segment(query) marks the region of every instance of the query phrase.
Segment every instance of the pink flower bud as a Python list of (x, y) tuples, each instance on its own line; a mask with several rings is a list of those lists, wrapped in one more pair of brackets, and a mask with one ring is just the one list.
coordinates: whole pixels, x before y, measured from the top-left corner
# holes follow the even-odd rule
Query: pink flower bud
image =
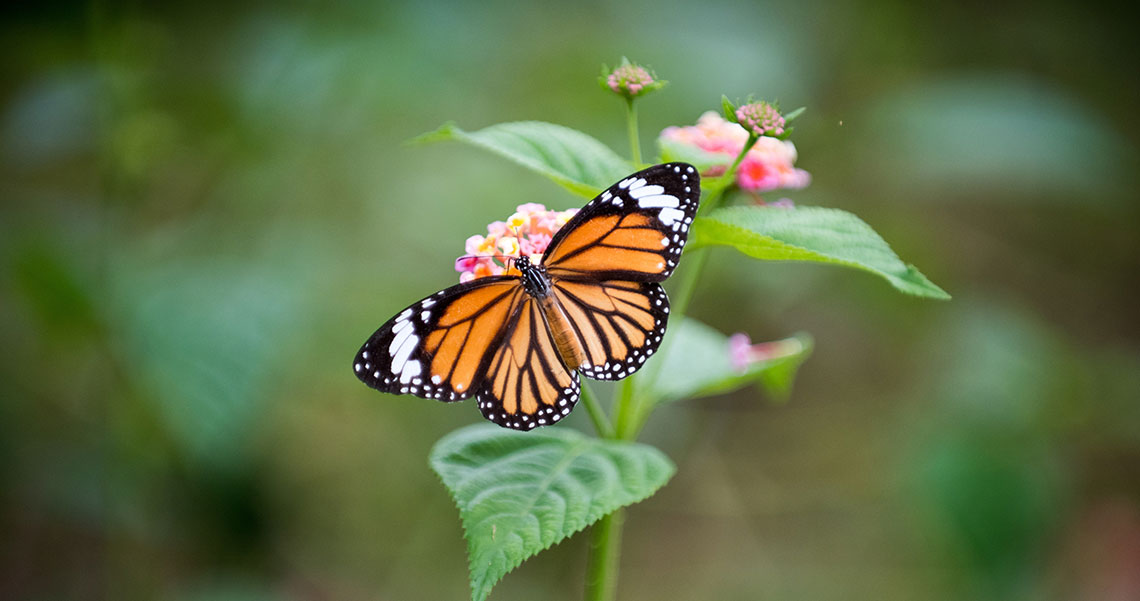
[(735, 112), (738, 123), (750, 133), (758, 137), (763, 136), (778, 137), (784, 134), (785, 120), (780, 114), (776, 107), (764, 101), (760, 101), (739, 107)]
[(623, 64), (612, 70), (605, 72), (600, 80), (603, 87), (621, 96), (631, 99), (659, 89), (667, 83), (657, 79), (645, 68), (623, 60)]

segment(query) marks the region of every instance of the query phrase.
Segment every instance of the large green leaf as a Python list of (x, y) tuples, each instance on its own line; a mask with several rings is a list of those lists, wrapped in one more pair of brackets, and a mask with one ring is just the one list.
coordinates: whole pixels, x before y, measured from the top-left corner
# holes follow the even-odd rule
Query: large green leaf
[(836, 264), (859, 268), (884, 277), (897, 289), (908, 294), (940, 299), (950, 299), (949, 295), (929, 280), (914, 266), (903, 263), (884, 240), (869, 226), (853, 214), (841, 210), (816, 207), (787, 208), (759, 206), (737, 206), (719, 209), (707, 216), (698, 218), (694, 226), (690, 245), (694, 247), (717, 245), (731, 246), (752, 257), (768, 260), (810, 261)]
[(811, 353), (812, 340), (809, 335), (801, 333), (789, 338), (759, 345), (765, 352), (756, 351), (754, 359), (739, 367), (734, 364), (728, 337), (691, 317), (686, 317), (670, 333), (654, 365), (653, 377), (646, 379), (648, 388), (647, 392), (656, 402), (696, 398), (729, 392), (754, 383), (781, 401), (789, 394), (796, 370)]
[(598, 140), (582, 132), (551, 123), (527, 121), (502, 123), (473, 132), (466, 132), (453, 123), (446, 123), (436, 130), (418, 137), (413, 141), (426, 142), (445, 140), (458, 140), (492, 151), (551, 179), (575, 194), (585, 197), (593, 197), (605, 188), (629, 174), (633, 170), (631, 165)]
[(432, 450), (430, 462), (458, 505), (468, 544), (472, 600), (483, 601), (495, 583), (525, 559), (585, 528), (614, 510), (649, 497), (669, 480), (676, 468), (658, 449), (637, 443), (590, 438), (565, 427), (550, 427), (527, 433), (517, 432), (490, 425), (475, 425), (458, 430), (442, 438)]

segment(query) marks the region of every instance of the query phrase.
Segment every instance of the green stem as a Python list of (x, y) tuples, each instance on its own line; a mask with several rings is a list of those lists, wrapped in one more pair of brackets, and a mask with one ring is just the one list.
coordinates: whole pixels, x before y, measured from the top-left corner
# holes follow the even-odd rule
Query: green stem
[[(708, 248), (697, 248), (688, 253), (680, 285), (670, 304), (671, 320), (674, 327), (683, 320), (695, 291), (708, 259)], [(717, 208), (723, 199), (724, 192), (733, 184), (735, 172), (745, 156), (755, 144), (759, 137), (752, 135), (725, 173), (710, 186), (699, 210), (707, 214)], [(629, 406), (616, 421), (617, 435), (620, 440), (636, 440), (652, 409), (652, 404), (646, 405), (638, 400), (628, 400)]]
[(619, 559), (625, 508), (620, 508), (600, 519), (591, 529), (590, 554), (587, 568), (585, 597), (586, 601), (613, 601), (616, 596), (616, 589), (619, 567)]
[[(678, 292), (671, 303), (671, 317), (675, 323), (681, 321), (686, 313), (690, 301), (700, 277), (704, 270), (704, 266), (707, 261), (707, 249), (701, 248), (690, 251)], [(741, 151), (727, 170), (709, 190), (698, 211), (707, 214), (717, 208), (722, 200), (724, 193), (733, 183), (735, 172), (739, 165), (758, 139), (756, 135), (751, 135)]]
[(633, 98), (627, 98), (627, 132), (630, 140), (631, 156), (631, 160), (636, 169), (640, 169), (642, 165), (638, 126), (637, 109)]
[(615, 413), (615, 437), (620, 440), (633, 440), (629, 435), (629, 425), (632, 417), (636, 415), (637, 407), (634, 384), (636, 376), (632, 376), (620, 381), (618, 391)]
[[(624, 520), (624, 507), (601, 518), (592, 528), (585, 594), (586, 601), (611, 601), (615, 599), (622, 531)], [(636, 440), (653, 406), (642, 404), (635, 390), (633, 377), (621, 381), (615, 406), (614, 425), (612, 426), (588, 390), (583, 385), (582, 396), (600, 436), (630, 441)], [(677, 323), (683, 318), (707, 259), (706, 249), (698, 249), (691, 252), (680, 291), (671, 308), (673, 323)], [(706, 213), (716, 208), (723, 196), (724, 191), (732, 184), (736, 169), (758, 138), (751, 135), (743, 149), (716, 185), (710, 188), (701, 208)], [(637, 131), (637, 116), (633, 99), (628, 99), (627, 122), (629, 130), (632, 160), (636, 167), (641, 167), (641, 157)]]
[(615, 430), (605, 412), (589, 387), (582, 381), (580, 387), (580, 392), (581, 398), (593, 423), (595, 429), (599, 437), (607, 439), (612, 439), (615, 435)]

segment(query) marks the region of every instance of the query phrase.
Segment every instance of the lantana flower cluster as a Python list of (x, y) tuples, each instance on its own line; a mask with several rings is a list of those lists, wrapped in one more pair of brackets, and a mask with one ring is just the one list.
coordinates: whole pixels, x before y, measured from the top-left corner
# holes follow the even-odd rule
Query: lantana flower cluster
[[(810, 185), (811, 176), (808, 172), (794, 166), (797, 156), (794, 144), (790, 141), (764, 136), (759, 138), (742, 160), (736, 171), (736, 182), (742, 189), (754, 192), (763, 192), (778, 189), (800, 189)], [(705, 175), (721, 175), (748, 142), (749, 134), (741, 125), (728, 121), (715, 111), (703, 113), (695, 126), (667, 127), (661, 134), (663, 138), (696, 147), (706, 152), (725, 155), (724, 163), (706, 171)]]
[(543, 204), (527, 203), (518, 206), (515, 212), (505, 221), (497, 221), (488, 225), (486, 236), (474, 235), (468, 238), (465, 245), (465, 255), (456, 260), (455, 267), (460, 274), (460, 282), (467, 282), (481, 277), (511, 273), (513, 269), (511, 259), (526, 255), (537, 263), (550, 243), (554, 234), (576, 214), (578, 209), (559, 211), (548, 210)]

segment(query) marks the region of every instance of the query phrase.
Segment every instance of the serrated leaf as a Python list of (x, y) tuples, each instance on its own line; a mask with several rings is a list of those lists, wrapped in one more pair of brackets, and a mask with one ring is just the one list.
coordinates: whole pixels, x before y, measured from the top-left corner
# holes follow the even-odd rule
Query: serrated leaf
[(573, 193), (588, 198), (595, 196), (602, 190), (627, 175), (633, 170), (631, 165), (598, 140), (582, 132), (551, 123), (528, 121), (501, 123), (473, 132), (464, 131), (453, 123), (446, 123), (436, 130), (415, 138), (412, 142), (431, 142), (445, 140), (458, 140), (488, 150), (549, 178)]
[(647, 394), (657, 402), (697, 398), (730, 392), (755, 383), (779, 401), (787, 398), (797, 369), (810, 355), (813, 341), (809, 335), (801, 333), (785, 339), (760, 345), (771, 350), (742, 368), (734, 365), (728, 337), (691, 317), (686, 317), (670, 334), (661, 349), (653, 377), (649, 379)]
[(467, 539), (472, 600), (483, 601), (497, 581), (527, 558), (574, 534), (616, 509), (646, 499), (667, 482), (676, 470), (672, 462), (656, 448), (637, 443), (590, 438), (563, 426), (522, 433), (482, 424), (460, 429), (442, 438), (433, 448), (429, 462), (457, 503)]
[(719, 245), (731, 246), (752, 257), (765, 260), (806, 261), (836, 264), (863, 269), (887, 279), (896, 289), (909, 294), (936, 299), (950, 299), (949, 295), (929, 280), (914, 266), (903, 263), (884, 240), (868, 225), (853, 214), (841, 210), (816, 207), (798, 207), (793, 209), (761, 206), (738, 206), (719, 209), (695, 222), (690, 243), (692, 247)]

